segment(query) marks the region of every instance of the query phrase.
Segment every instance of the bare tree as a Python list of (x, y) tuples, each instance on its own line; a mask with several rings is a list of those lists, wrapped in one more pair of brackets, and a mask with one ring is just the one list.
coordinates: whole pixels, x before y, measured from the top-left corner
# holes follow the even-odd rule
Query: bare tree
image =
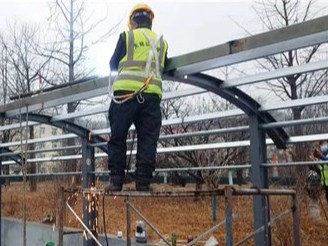
[[(4, 40), (3, 36), (0, 36), (0, 84), (1, 88), (0, 93), (0, 100), (2, 104), (4, 104), (8, 103), (9, 99), (9, 85), (8, 87), (10, 77), (9, 72), (10, 74), (10, 68), (9, 55), (8, 51), (5, 47)], [(10, 142), (13, 138), (16, 133), (16, 131), (10, 130), (5, 130), (0, 132), (0, 142)], [(11, 119), (7, 119), (1, 116), (0, 121), (0, 125), (2, 126), (7, 125), (12, 123), (14, 121)], [(10, 170), (9, 165), (3, 167), (3, 173), (8, 175)], [(5, 184), (9, 186), (9, 178), (5, 180)], [(5, 157), (2, 157), (2, 160), (5, 160)]]
[[(319, 1), (313, 0), (302, 1), (300, 0), (262, 0), (256, 2), (254, 8), (261, 22), (266, 30), (272, 30), (288, 26), (318, 17), (323, 8), (319, 5)], [(275, 94), (275, 95), (283, 100), (289, 99), (293, 100), (303, 98), (307, 98), (322, 95), (327, 84), (327, 78), (328, 70), (324, 70), (316, 72), (301, 73), (280, 78), (274, 81), (266, 81), (267, 85)], [(317, 45), (307, 48), (294, 50), (271, 56), (266, 57), (265, 59), (258, 62), (261, 68), (268, 71), (305, 64), (319, 59), (323, 56), (324, 45)], [(299, 161), (308, 160), (309, 154), (306, 150), (311, 149), (310, 144), (297, 144), (290, 150), (291, 156), (293, 161)], [(299, 167), (290, 171), (296, 178), (296, 186), (299, 191), (303, 190), (305, 179), (306, 167)], [(291, 119), (296, 120), (309, 116), (309, 111), (305, 111), (305, 106), (293, 107), (291, 110)], [(288, 130), (291, 135), (303, 135), (305, 130), (304, 126), (294, 126), (292, 130)]]
[[(47, 67), (49, 60), (48, 58), (41, 57), (35, 53), (33, 48), (41, 41), (38, 38), (38, 28), (25, 24), (20, 25), (16, 22), (7, 25), (7, 35), (2, 37), (1, 41), (2, 47), (2, 59), (1, 63), (3, 84), (6, 88), (5, 93), (15, 94), (19, 95), (32, 92), (33, 88), (39, 83), (39, 76)], [(36, 178), (30, 178), (29, 180), (31, 192), (37, 189)], [(34, 126), (28, 126), (28, 139), (34, 139)], [(36, 173), (36, 165), (33, 163), (28, 164), (27, 171), (29, 173)], [(34, 150), (34, 144), (29, 144), (29, 150)], [(30, 154), (29, 158), (34, 158), (34, 154)]]
[[(264, 26), (266, 30), (273, 30), (305, 21), (313, 18), (318, 15), (318, 11), (315, 0), (302, 1), (280, 0), (261, 0), (263, 1), (258, 1), (254, 8), (257, 14)], [(267, 83), (276, 95), (284, 100), (287, 98), (293, 100), (301, 98), (313, 97), (322, 94), (327, 82), (327, 70), (318, 72), (301, 73), (280, 78), (275, 81), (267, 81)], [(309, 63), (321, 57), (322, 55), (322, 51), (319, 44), (305, 49), (294, 50), (268, 57), (263, 61), (259, 62), (261, 68), (270, 71), (287, 67), (296, 66), (302, 64)], [(296, 120), (302, 118), (302, 112), (305, 107), (292, 107), (292, 119)], [(296, 150), (295, 161), (305, 159), (300, 150)], [(293, 135), (302, 135), (302, 127), (294, 127)]]
[[(243, 117), (239, 117), (234, 119), (219, 119), (203, 121), (198, 121), (194, 123), (185, 123), (177, 125), (169, 125), (162, 127), (163, 135), (175, 135), (175, 138), (161, 140), (160, 144), (165, 147), (191, 145), (233, 141), (236, 140), (247, 139), (249, 136), (243, 132), (239, 132), (226, 134), (205, 134), (209, 130), (247, 124), (247, 120)], [(241, 164), (248, 160), (247, 148), (228, 148), (226, 149), (220, 149), (200, 151), (187, 151), (168, 154), (160, 157), (158, 162), (161, 167), (196, 167), (219, 166)], [(162, 114), (165, 119), (176, 118), (183, 118), (192, 115), (200, 115), (205, 113), (221, 111), (231, 109), (232, 105), (215, 96), (209, 96), (207, 93), (206, 97), (200, 96), (197, 102), (195, 95), (190, 102), (187, 98), (167, 100), (162, 104)], [(219, 171), (200, 171), (198, 172), (189, 172), (189, 175), (195, 178), (198, 184), (205, 183), (212, 188), (219, 186), (220, 178), (225, 172)], [(172, 174), (177, 183), (184, 185), (185, 181), (179, 172)], [(197, 136), (181, 136), (192, 132), (204, 132), (204, 134)], [(172, 84), (171, 89), (177, 90), (180, 85), (174, 86)]]
[[(50, 5), (51, 14), (50, 19), (51, 24), (55, 24), (55, 29), (50, 31), (55, 32), (56, 39), (53, 46), (47, 49), (51, 54), (44, 52), (44, 55), (48, 56), (57, 62), (59, 70), (58, 71), (57, 81), (54, 81), (53, 84), (70, 83), (79, 79), (83, 79), (89, 76), (92, 72), (92, 68), (86, 68), (85, 63), (87, 59), (86, 54), (92, 45), (104, 40), (116, 31), (117, 24), (101, 35), (96, 36), (92, 33), (98, 25), (105, 21), (107, 17), (96, 19), (93, 17), (100, 16), (92, 12), (87, 11), (87, 1), (83, 0), (71, 0), (67, 1), (57, 0), (53, 0)], [(69, 161), (64, 168), (67, 171), (77, 171), (77, 163), (74, 161)], [(71, 113), (75, 111), (79, 104), (79, 102), (72, 102), (67, 104), (67, 113)], [(67, 145), (70, 146), (76, 144), (74, 139), (67, 139)], [(74, 150), (67, 150), (67, 155), (75, 154)]]

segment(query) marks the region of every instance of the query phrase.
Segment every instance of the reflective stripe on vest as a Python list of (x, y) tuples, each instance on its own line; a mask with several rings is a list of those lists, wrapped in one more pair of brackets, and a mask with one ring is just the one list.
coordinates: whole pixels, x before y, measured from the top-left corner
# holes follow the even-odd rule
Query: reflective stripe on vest
[[(143, 76), (131, 75), (125, 74), (127, 75), (121, 74), (120, 73), (117, 77), (117, 80), (133, 80), (141, 82), (145, 83), (143, 82), (145, 82), (145, 77)], [(151, 83), (152, 84), (157, 86), (161, 88), (162, 88), (162, 82), (160, 81), (156, 81), (154, 78)]]
[[(126, 61), (124, 62), (120, 62), (119, 67), (118, 69), (120, 70), (125, 67), (145, 67), (147, 62), (145, 61)], [(151, 64), (151, 68), (156, 68), (156, 66), (155, 62), (152, 62)], [(164, 68), (165, 67), (161, 65), (160, 70), (161, 74), (163, 72)]]
[[(119, 62), (119, 72), (114, 83), (114, 91), (121, 90), (135, 90), (140, 84), (141, 81), (143, 84), (150, 75), (152, 77), (152, 81), (145, 91), (146, 92), (159, 94), (161, 97), (162, 81), (161, 77), (164, 67), (164, 56), (167, 49), (167, 45), (161, 36), (157, 36), (150, 30), (137, 29), (133, 31), (126, 32), (127, 41), (126, 48), (127, 49), (126, 56)], [(135, 43), (135, 36), (138, 36), (139, 41)], [(148, 52), (146, 53), (143, 45), (148, 48)], [(135, 85), (131, 86), (134, 81), (138, 82)], [(143, 43), (142, 48), (137, 46)], [(157, 90), (154, 86), (159, 88)], [(149, 34), (145, 31), (149, 31)], [(138, 48), (141, 48), (139, 51)]]

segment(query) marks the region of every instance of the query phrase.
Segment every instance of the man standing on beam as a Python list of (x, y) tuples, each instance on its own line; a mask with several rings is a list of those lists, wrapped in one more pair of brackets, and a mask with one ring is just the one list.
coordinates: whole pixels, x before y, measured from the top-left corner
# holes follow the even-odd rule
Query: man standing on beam
[[(110, 184), (104, 188), (107, 191), (121, 191), (123, 186), (127, 164), (127, 159), (126, 155), (127, 147), (127, 135), (132, 122), (135, 126), (137, 134), (137, 149), (135, 179), (137, 191), (149, 191), (152, 174), (155, 169), (157, 141), (159, 137), (162, 119), (161, 114), (160, 103), (162, 95), (162, 76), (167, 58), (167, 53), (168, 45), (161, 35), (157, 35), (151, 30), (154, 17), (154, 13), (148, 5), (144, 4), (138, 4), (132, 10), (130, 14), (128, 23), (129, 31), (121, 33), (115, 50), (110, 62), (111, 77), (110, 82), (110, 93), (112, 97), (108, 115), (111, 129), (111, 134), (108, 146), (108, 165), (110, 172)], [(113, 75), (117, 70), (115, 79)]]

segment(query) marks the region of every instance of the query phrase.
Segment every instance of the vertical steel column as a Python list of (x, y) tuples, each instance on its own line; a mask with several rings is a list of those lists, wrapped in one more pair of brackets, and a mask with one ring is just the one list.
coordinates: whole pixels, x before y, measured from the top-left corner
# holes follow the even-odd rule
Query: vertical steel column
[(293, 210), (293, 230), (294, 246), (299, 246), (301, 245), (300, 236), (300, 213), (298, 203), (297, 195), (296, 194), (292, 196)]
[(64, 234), (64, 228), (63, 230), (64, 224), (64, 211), (66, 206), (65, 205), (65, 197), (64, 188), (62, 187), (60, 187), (58, 191), (59, 192), (58, 205), (58, 215), (57, 213), (58, 218), (57, 222), (58, 226), (58, 246), (64, 246), (64, 242), (63, 238)]
[(126, 205), (127, 221), (126, 229), (127, 231), (127, 246), (131, 246), (131, 213), (129, 201), (127, 196), (125, 200)]
[[(95, 156), (94, 147), (89, 145), (89, 141), (85, 138), (82, 138), (82, 167), (83, 189), (89, 189), (95, 186), (95, 174), (90, 172), (95, 172)], [(97, 239), (97, 232), (96, 228), (97, 222), (97, 212), (96, 208), (97, 204), (97, 200), (95, 195), (91, 193), (88, 193), (83, 196), (83, 222), (89, 229), (94, 235)], [(83, 246), (95, 246), (96, 242), (92, 238), (88, 238), (84, 237), (83, 242)]]
[(226, 230), (226, 246), (232, 246), (233, 244), (232, 224), (232, 198), (233, 188), (230, 186), (226, 186), (224, 190), (225, 196), (225, 204)]
[(212, 219), (215, 224), (217, 220), (217, 196), (212, 196)]
[[(268, 188), (268, 175), (267, 168), (261, 166), (261, 163), (266, 163), (266, 152), (265, 131), (259, 127), (259, 117), (256, 115), (249, 115), (250, 135), (250, 140), (251, 174), (252, 182), (254, 187), (260, 188)], [(267, 246), (271, 245), (271, 233), (270, 229), (267, 225), (270, 219), (269, 199), (265, 196), (257, 195), (253, 195), (253, 206), (254, 226), (256, 230), (262, 226), (266, 229), (256, 234), (255, 239), (257, 246)]]

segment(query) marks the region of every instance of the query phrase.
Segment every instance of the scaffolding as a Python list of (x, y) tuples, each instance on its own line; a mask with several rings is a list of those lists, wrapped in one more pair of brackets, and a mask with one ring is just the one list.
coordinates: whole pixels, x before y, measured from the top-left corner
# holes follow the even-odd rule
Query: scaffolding
[[(146, 197), (150, 198), (159, 197), (203, 197), (208, 197), (224, 196), (225, 200), (225, 220), (221, 221), (201, 234), (190, 242), (185, 245), (186, 246), (194, 245), (205, 237), (212, 234), (221, 227), (225, 226), (226, 236), (226, 246), (241, 245), (258, 234), (264, 232), (266, 238), (270, 238), (270, 232), (269, 228), (292, 213), (293, 237), (294, 245), (301, 245), (300, 238), (300, 216), (297, 198), (295, 190), (281, 189), (265, 189), (243, 188), (236, 189), (234, 186), (226, 186), (225, 188), (221, 189), (194, 191), (189, 191), (165, 192), (161, 191), (153, 192), (134, 192), (129, 191), (115, 192), (106, 192), (102, 189), (96, 189), (96, 188), (80, 190), (66, 190), (62, 192), (74, 193), (81, 192), (88, 202), (85, 206), (86, 206), (87, 213), (83, 215), (88, 217), (87, 224), (84, 224), (71, 207), (66, 203), (67, 206), (70, 210), (80, 222), (87, 231), (90, 236), (87, 240), (94, 240), (97, 246), (101, 244), (93, 237), (96, 232), (97, 219), (95, 215), (97, 208), (92, 209), (99, 199), (99, 196), (106, 196), (125, 197), (124, 201), (126, 205), (126, 221), (127, 229), (126, 234), (127, 246), (131, 246), (131, 211), (135, 212), (138, 216), (142, 218), (145, 223), (169, 246), (173, 245), (168, 238), (165, 237), (142, 213), (129, 199), (133, 197)], [(267, 223), (258, 228), (243, 239), (236, 243), (233, 242), (233, 233), (232, 222), (234, 217), (232, 208), (233, 206), (232, 196), (247, 196), (245, 195), (262, 196), (268, 199), (268, 196), (275, 196), (280, 195), (292, 197), (292, 206), (281, 213), (274, 218), (270, 219)], [(93, 231), (88, 230), (88, 226), (93, 228)]]

